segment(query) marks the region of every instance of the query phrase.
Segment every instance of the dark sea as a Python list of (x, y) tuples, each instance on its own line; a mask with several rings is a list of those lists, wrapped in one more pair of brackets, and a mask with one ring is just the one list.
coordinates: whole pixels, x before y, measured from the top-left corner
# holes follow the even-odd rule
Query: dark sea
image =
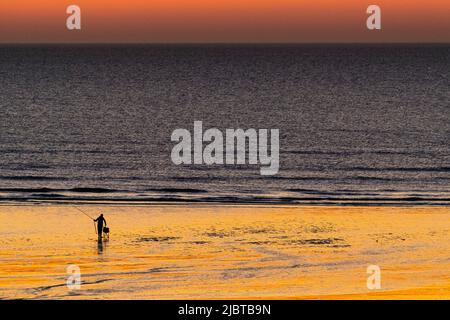
[[(222, 45), (10, 46), (2, 45), (0, 52), (0, 202), (82, 201), (151, 203), (158, 202), (199, 202), (289, 204), (450, 204), (450, 45)], [(262, 176), (255, 165), (175, 166), (171, 160), (171, 135), (174, 129), (183, 128), (192, 131), (195, 120), (203, 122), (203, 128), (280, 129), (280, 172), (273, 176)]]

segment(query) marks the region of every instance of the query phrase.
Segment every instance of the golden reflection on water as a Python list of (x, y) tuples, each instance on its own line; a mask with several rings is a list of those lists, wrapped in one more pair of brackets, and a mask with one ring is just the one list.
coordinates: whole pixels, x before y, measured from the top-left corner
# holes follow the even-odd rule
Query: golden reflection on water
[[(87, 298), (124, 299), (245, 298), (449, 298), (450, 258), (449, 260), (450, 215), (447, 207), (324, 207), (186, 205), (134, 206), (83, 206), (83, 210), (94, 216), (103, 212), (111, 229), (111, 239), (98, 242), (90, 219), (68, 205), (50, 206), (0, 206), (0, 298)], [(371, 264), (379, 265), (382, 271), (382, 290), (369, 291), (366, 286), (366, 267)], [(74, 293), (64, 285), (67, 278), (66, 267), (73, 263), (81, 268), (82, 289)]]

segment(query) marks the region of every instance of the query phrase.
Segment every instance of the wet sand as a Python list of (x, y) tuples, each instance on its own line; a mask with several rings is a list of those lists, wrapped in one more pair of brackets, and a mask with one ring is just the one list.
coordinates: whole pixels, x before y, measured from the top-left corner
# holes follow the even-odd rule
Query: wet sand
[[(0, 298), (67, 299), (395, 299), (450, 299), (450, 209), (445, 207), (330, 207), (222, 205), (166, 205), (142, 206), (83, 205), (79, 207), (93, 216), (103, 212), (111, 229), (110, 241), (98, 243), (92, 221), (70, 205), (1, 205), (0, 210)], [(67, 274), (66, 267), (73, 264), (80, 266), (82, 283), (80, 290), (71, 290), (66, 286)], [(369, 265), (378, 265), (381, 269), (381, 289), (369, 290), (366, 285), (368, 275), (366, 271)]]

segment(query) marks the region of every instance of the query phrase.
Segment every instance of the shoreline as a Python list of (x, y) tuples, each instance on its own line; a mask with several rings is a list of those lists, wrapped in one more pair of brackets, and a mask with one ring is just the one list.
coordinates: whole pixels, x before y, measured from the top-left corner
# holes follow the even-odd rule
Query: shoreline
[(297, 203), (287, 202), (259, 202), (255, 201), (243, 202), (235, 202), (227, 201), (223, 202), (217, 201), (196, 201), (182, 200), (166, 201), (154, 200), (156, 201), (118, 200), (66, 200), (61, 201), (53, 200), (30, 200), (6, 201), (0, 200), (0, 206), (47, 206), (51, 205), (58, 206), (71, 206), (75, 205), (90, 206), (124, 206), (135, 207), (174, 206), (221, 206), (230, 207), (234, 206), (265, 207), (399, 207), (442, 208), (450, 207), (450, 203), (434, 203), (400, 202), (388, 203), (390, 202), (375, 202), (371, 203), (359, 202), (301, 202)]

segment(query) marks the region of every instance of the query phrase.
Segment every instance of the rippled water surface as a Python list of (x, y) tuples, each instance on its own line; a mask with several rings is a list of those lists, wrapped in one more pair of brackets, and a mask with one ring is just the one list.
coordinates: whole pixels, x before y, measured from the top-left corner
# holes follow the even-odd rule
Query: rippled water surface
[[(187, 204), (159, 206), (81, 206), (82, 210), (92, 215), (104, 213), (111, 231), (110, 240), (98, 242), (92, 222), (72, 206), (64, 205), (0, 206), (0, 298), (129, 299), (294, 298), (319, 296), (323, 297), (376, 294), (391, 298), (448, 298), (450, 294), (448, 276), (449, 266), (450, 221), (448, 209), (444, 207), (365, 207), (210, 205)], [(367, 265), (378, 265), (382, 270), (382, 289), (372, 293), (367, 288)], [(70, 290), (66, 285), (70, 275), (66, 272), (69, 265), (76, 265), (81, 269), (81, 290)]]
[[(450, 85), (450, 48), (446, 46), (411, 46), (174, 46), (0, 47), (0, 198), (4, 200), (71, 200), (196, 201), (298, 203), (418, 203), (448, 204), (450, 200)], [(280, 173), (271, 177), (260, 176), (258, 166), (175, 166), (170, 160), (172, 131), (178, 128), (193, 130), (194, 120), (203, 121), (204, 128), (278, 128), (280, 132)]]

